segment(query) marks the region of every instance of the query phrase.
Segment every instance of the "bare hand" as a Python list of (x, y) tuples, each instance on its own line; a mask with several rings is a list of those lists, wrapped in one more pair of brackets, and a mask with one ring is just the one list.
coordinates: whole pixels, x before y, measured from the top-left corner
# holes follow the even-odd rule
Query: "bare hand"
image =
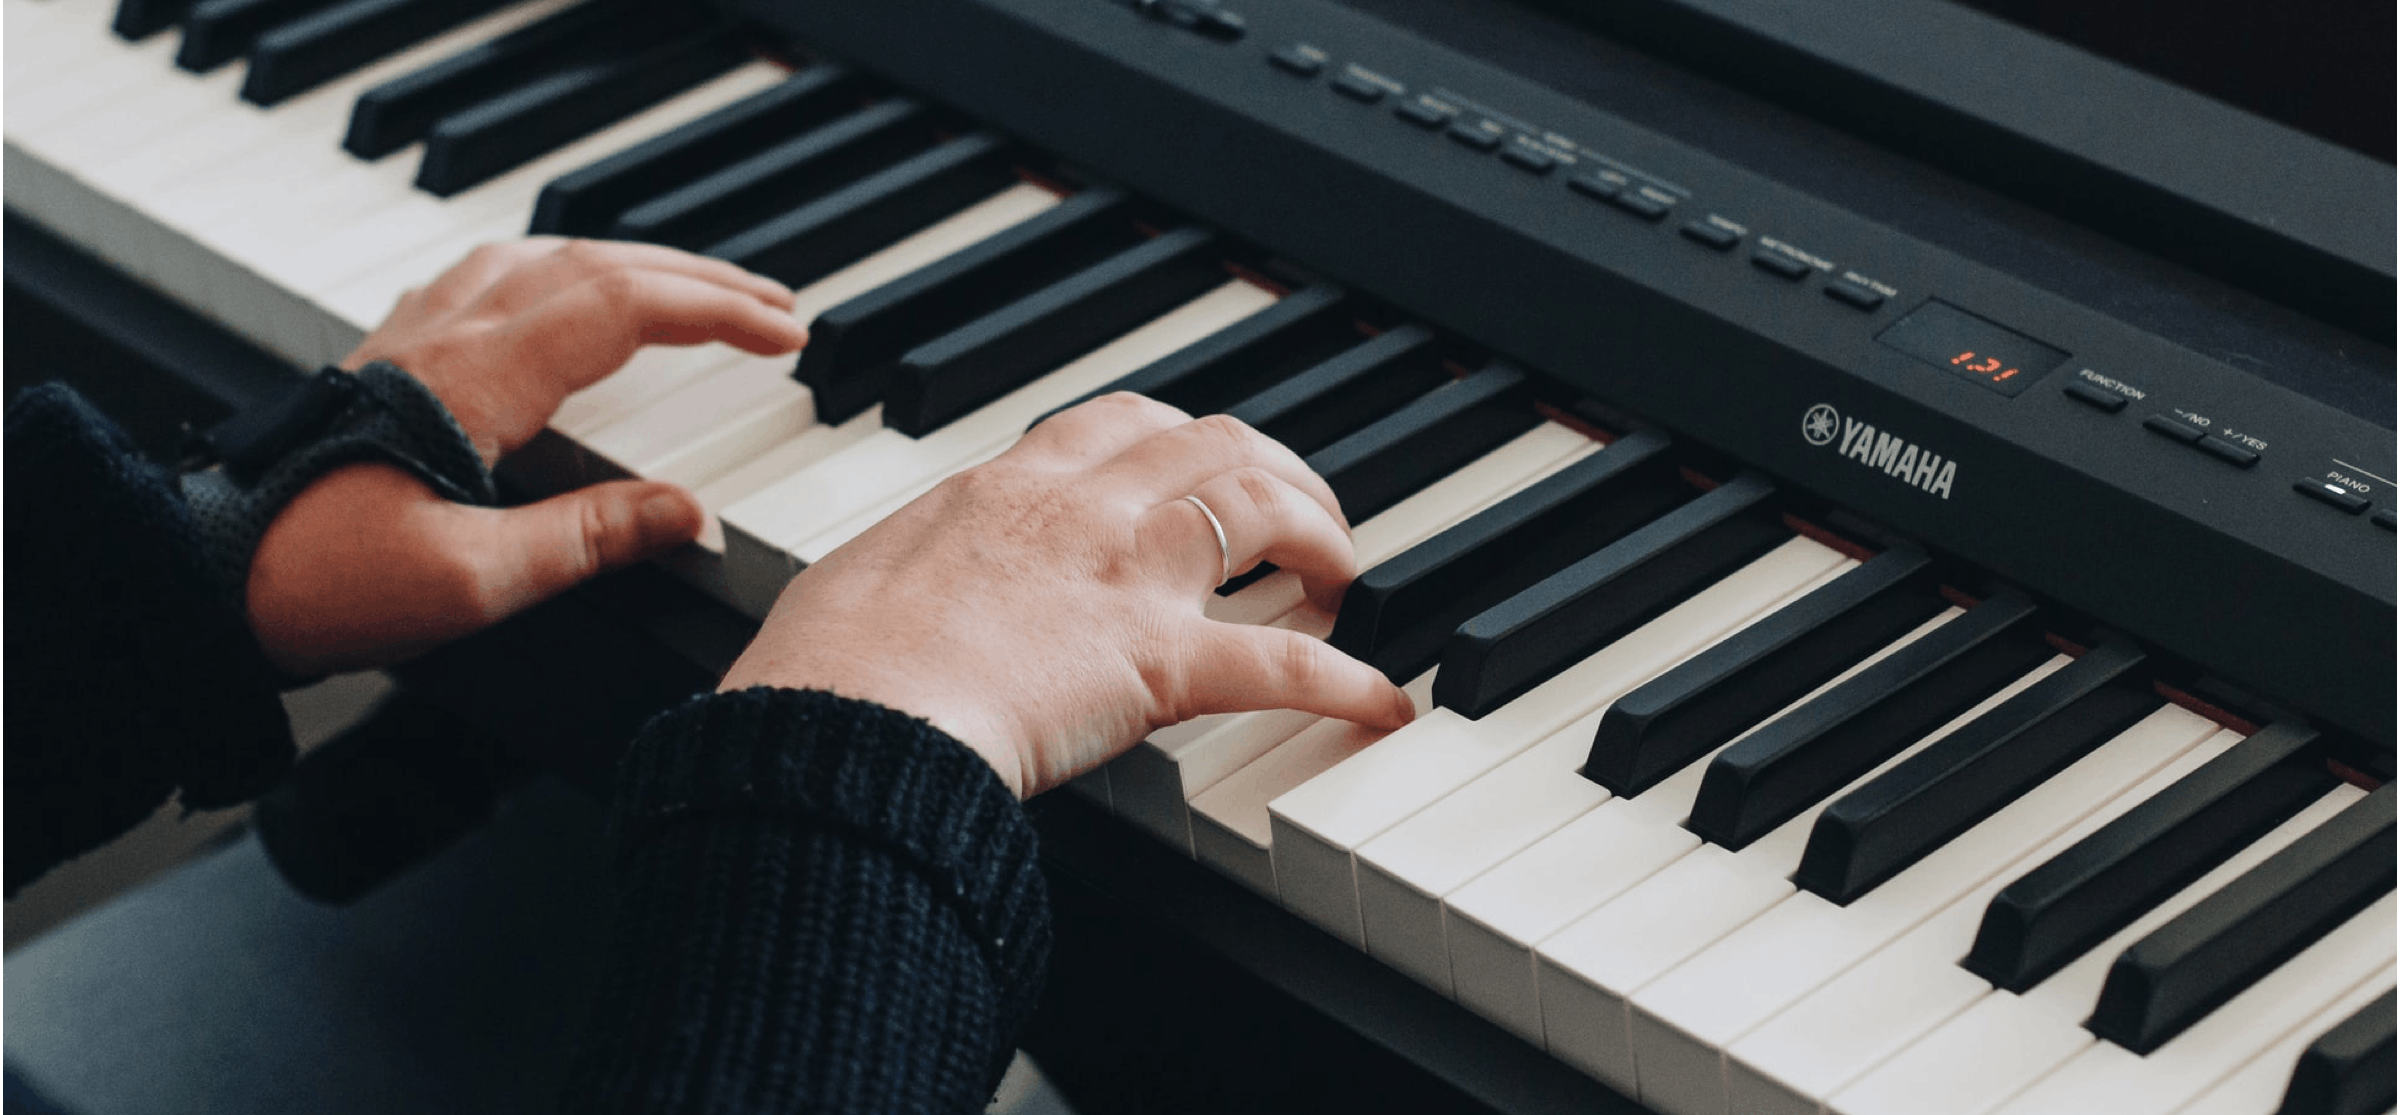
[[(493, 624), (589, 577), (686, 544), (699, 533), (704, 513), (692, 495), (675, 485), (631, 480), (602, 484), (515, 509), (477, 508), (450, 503), (397, 467), (363, 463), (328, 472), (287, 504), (265, 533), (253, 558), (246, 591), (250, 623), (275, 666), (301, 676), (387, 664)], [(725, 263), (657, 246), (537, 239), (480, 248), (431, 284), (405, 294), (391, 315), (341, 363), (347, 369), (386, 359), (416, 376), (441, 397), (489, 464), (533, 438), (567, 395), (617, 370), (642, 344), (722, 341), (761, 355), (792, 351), (806, 341), (805, 329), (790, 316), (790, 290)]]
[(1169, 406), (1131, 395), (1113, 395), (1054, 416), (997, 459), (953, 477), (801, 574), (785, 591), (762, 631), (722, 682), (728, 690), (760, 685), (825, 689), (919, 715), (981, 753), (1019, 796), (1035, 794), (1089, 770), (1160, 727), (1209, 713), (1287, 707), (1394, 729), (1414, 717), (1409, 699), (1377, 671), (1304, 634), (1206, 620), (1201, 606), (1225, 572), (1215, 532), (1186, 495), (1197, 495), (1222, 521), (1233, 572), (1268, 560), (1299, 575), (1313, 605), (1333, 609), (1356, 570), (1347, 528), (1329, 488), (1290, 451), (1230, 417), (1195, 420)]

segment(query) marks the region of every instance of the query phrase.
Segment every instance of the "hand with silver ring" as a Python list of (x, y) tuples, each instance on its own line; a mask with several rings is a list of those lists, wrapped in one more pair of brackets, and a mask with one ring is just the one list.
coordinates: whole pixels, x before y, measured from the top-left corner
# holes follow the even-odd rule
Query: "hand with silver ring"
[(1312, 606), (1333, 611), (1357, 569), (1346, 523), (1328, 486), (1286, 447), (1225, 416), (1198, 419), (1140, 396), (1119, 393), (1064, 411), (1038, 426), (1007, 452), (944, 482), (797, 577), (721, 686), (728, 690), (761, 685), (830, 690), (921, 716), (982, 754), (1019, 796), (1031, 796), (1095, 767), (1160, 727), (1210, 713), (1285, 707), (1392, 729), (1414, 717), (1409, 698), (1375, 670), (1299, 632), (1209, 621), (1201, 608), (1216, 586), (1264, 561), (1297, 574)]

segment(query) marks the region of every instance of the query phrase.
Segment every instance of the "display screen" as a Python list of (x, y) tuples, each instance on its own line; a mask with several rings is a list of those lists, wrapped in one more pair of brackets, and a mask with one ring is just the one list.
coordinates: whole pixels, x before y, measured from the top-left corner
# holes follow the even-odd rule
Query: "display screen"
[(2013, 397), (2064, 362), (2069, 354), (1938, 300), (1931, 300), (1885, 330), (1878, 338), (1885, 345)]

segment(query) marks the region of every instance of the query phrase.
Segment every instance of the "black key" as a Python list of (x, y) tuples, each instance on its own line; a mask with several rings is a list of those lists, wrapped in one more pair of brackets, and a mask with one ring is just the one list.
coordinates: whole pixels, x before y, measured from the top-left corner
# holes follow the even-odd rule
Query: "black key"
[(2395, 787), (2386, 784), (2132, 945), (2113, 964), (2087, 1029), (2136, 1053), (2148, 1054), (2395, 887)]
[(1627, 534), (1693, 496), (1667, 456), (1668, 439), (1655, 433), (1634, 433), (1361, 574), (1347, 591), (1328, 642), (1402, 684), (1435, 665), (1449, 636), (1468, 619)]
[(175, 61), (179, 67), (192, 72), (207, 72), (244, 54), (261, 34), (274, 26), (306, 16), (331, 5), (335, 0), (201, 0), (191, 8), (183, 23), (183, 35)]
[(1328, 483), (1349, 522), (1365, 521), (1537, 425), (1541, 419), (1534, 410), (1530, 383), (1520, 370), (1496, 364), (1459, 381), (1443, 385), (1350, 436), (1307, 456), (1307, 464)]
[(515, 30), (363, 93), (353, 107), (342, 148), (363, 159), (374, 160), (424, 138), (443, 118), (509, 92), (552, 73), (624, 52), (627, 41), (619, 29), (629, 25), (653, 43), (703, 25), (695, 14), (648, 10), (631, 0), (591, 0)]
[(816, 281), (1005, 188), (1015, 180), (1008, 144), (995, 134), (977, 132), (943, 143), (706, 249), (707, 254), (728, 260), (798, 288)]
[(113, 14), (111, 28), (114, 33), (130, 41), (139, 41), (167, 28), (184, 18), (193, 5), (193, 0), (120, 0)]
[(452, 196), (733, 69), (749, 59), (742, 32), (730, 23), (717, 23), (637, 53), (569, 68), (439, 121), (428, 135), (415, 186), (438, 196)]
[(782, 83), (552, 181), (541, 191), (529, 229), (529, 233), (589, 237), (603, 236), (625, 210), (711, 174), (790, 137), (809, 131), (859, 108), (862, 82), (853, 72), (826, 63), (803, 70)]
[(259, 34), (248, 53), (248, 64), (240, 94), (243, 99), (262, 106), (274, 104), (496, 10), (510, 0), (345, 0), (311, 14), (276, 25)]
[(1345, 291), (1329, 284), (1315, 284), (1286, 295), (1272, 306), (1190, 344), (1081, 398), (1077, 402), (1120, 391), (1138, 393), (1196, 416), (1223, 412), (1229, 407), (1357, 343), (1361, 336)]
[(901, 359), (885, 402), (884, 424), (916, 437), (1077, 358), (1228, 279), (1219, 259), (1223, 249), (1215, 233), (1190, 227), (1173, 230), (1032, 293), (914, 349)]
[(1923, 551), (1903, 545), (1887, 551), (1624, 695), (1604, 713), (1582, 774), (1622, 796), (1637, 795), (1779, 710), (1786, 707), (1943, 610), (1933, 563)]
[(912, 100), (894, 99), (863, 107), (627, 209), (608, 230), (610, 238), (645, 241), (695, 250), (771, 220), (934, 145), (938, 142), (930, 112)]
[(1762, 476), (1745, 473), (1472, 618), (1446, 640), (1432, 694), (1433, 703), (1478, 719), (1792, 537), (1773, 508), (1774, 487)]
[(1818, 818), (1793, 882), (1844, 906), (1925, 856), (2165, 704), (2138, 671), (2147, 657), (2131, 643), (2109, 638), (2059, 670), (1830, 805)]
[(1737, 851), (2029, 672), (2053, 653), (2040, 637), (2037, 608), (2021, 594), (2004, 590), (1794, 710), (1762, 726), (1716, 755), (1707, 770), (1686, 828), (1712, 842)]
[(2275, 724), (2248, 738), (2008, 885), (1990, 903), (1963, 966), (2002, 989), (2022, 993), (2330, 790), (2336, 781), (2324, 768), (2313, 730)]
[(1450, 379), (1439, 361), (1433, 332), (1418, 325), (1401, 325), (1358, 343), (1329, 359), (1228, 408), (1227, 412), (1301, 455), (1307, 456), (1358, 430)]
[(2377, 1115), (2392, 1109), (2395, 1101), (2395, 992), (2388, 991), (2313, 1042), (2300, 1058), (2277, 1115)]
[(803, 350), (794, 376), (812, 389), (819, 421), (844, 422), (882, 398), (891, 369), (910, 349), (1007, 305), (1026, 291), (1039, 289), (1143, 242), (1130, 199), (1118, 191), (1102, 188), (1084, 191), (1039, 214), (823, 312), (810, 326), (810, 343)]

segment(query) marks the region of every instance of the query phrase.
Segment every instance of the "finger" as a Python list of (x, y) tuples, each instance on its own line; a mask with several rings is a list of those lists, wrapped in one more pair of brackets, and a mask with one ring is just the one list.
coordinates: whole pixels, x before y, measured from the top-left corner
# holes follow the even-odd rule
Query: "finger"
[[(1315, 501), (1273, 473), (1250, 466), (1213, 478), (1193, 493), (1207, 506), (1207, 514), (1188, 499), (1175, 499), (1150, 510), (1141, 525), (1143, 552), (1172, 554), (1178, 559), (1179, 583), (1213, 588), (1265, 560), (1298, 574), (1310, 602), (1327, 609), (1338, 609), (1342, 594), (1356, 574), (1355, 550), (1344, 527)], [(1220, 526), (1224, 535), (1223, 566), (1216, 539)]]
[(1353, 722), (1383, 730), (1398, 729), (1413, 720), (1418, 711), (1407, 694), (1378, 671), (1316, 639), (1276, 628), (1202, 622), (1208, 630), (1189, 642), (1194, 656), (1183, 672), (1186, 691), (1173, 706), (1186, 718), (1209, 713), (1288, 708)]
[(646, 271), (611, 271), (564, 290), (510, 321), (512, 346), (520, 358), (574, 371), (567, 389), (578, 389), (623, 365), (642, 344), (689, 345), (719, 340), (755, 354), (770, 355), (793, 351), (806, 342), (807, 330), (788, 314), (741, 293), (683, 275)]
[(655, 244), (568, 239), (557, 250), (504, 277), (493, 289), (495, 303), (504, 307), (535, 304), (559, 290), (611, 271), (636, 270), (679, 275), (735, 291), (788, 314), (794, 303), (794, 291), (778, 282), (725, 261)]
[(1264, 468), (1306, 494), (1346, 529), (1348, 524), (1330, 488), (1290, 449), (1228, 415), (1211, 415), (1148, 437), (1126, 448), (1102, 466), (1102, 472), (1111, 479), (1132, 486), (1136, 494), (1158, 503), (1195, 491), (1212, 477), (1246, 467)]
[(1176, 407), (1128, 392), (1115, 392), (1086, 401), (1053, 415), (1037, 424), (1008, 452), (1012, 454), (1076, 464), (1090, 464), (1105, 461), (1144, 438), (1191, 421), (1191, 416)]
[(525, 506), (481, 513), (478, 537), (461, 543), (473, 546), (482, 573), (481, 618), (492, 623), (549, 598), (589, 578), (664, 553), (695, 539), (705, 516), (696, 498), (679, 486), (660, 482), (618, 481), (580, 489)]

